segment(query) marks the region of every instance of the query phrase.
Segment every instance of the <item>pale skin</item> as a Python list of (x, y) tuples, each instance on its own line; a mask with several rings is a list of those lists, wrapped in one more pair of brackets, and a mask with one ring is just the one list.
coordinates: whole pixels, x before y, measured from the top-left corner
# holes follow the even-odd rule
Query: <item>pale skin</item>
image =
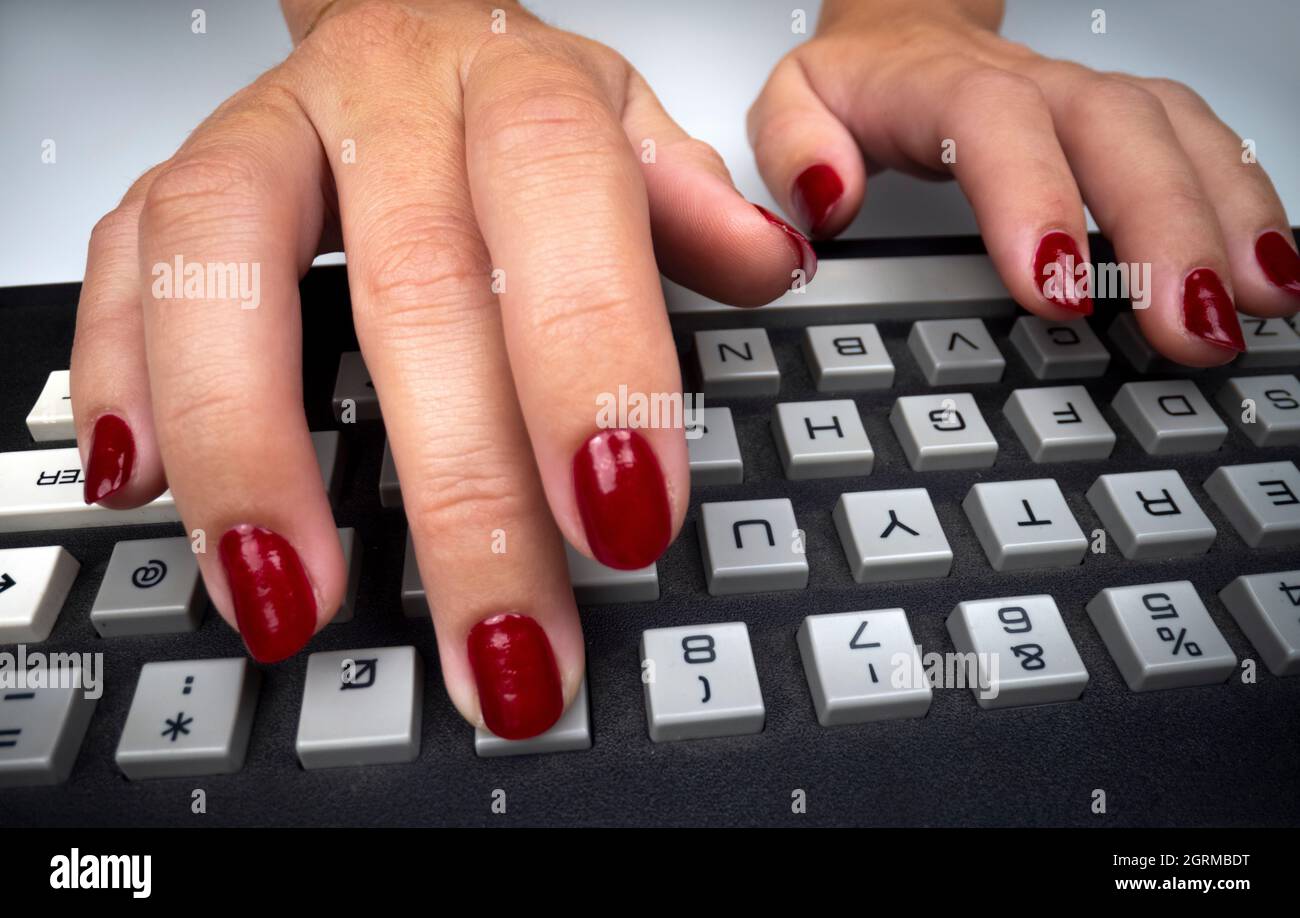
[[(574, 494), (573, 454), (594, 432), (600, 393), (681, 391), (681, 378), (658, 279), (662, 273), (721, 302), (755, 307), (785, 292), (794, 272), (812, 273), (797, 244), (737, 193), (718, 155), (674, 124), (639, 75), (612, 49), (545, 25), (505, 0), (283, 0), (295, 52), (221, 106), (170, 159), (142, 176), (92, 233), (72, 361), (72, 399), (84, 462), (97, 418), (113, 413), (129, 425), (137, 455), (128, 480), (102, 502), (117, 509), (139, 506), (171, 487), (187, 531), (218, 534), (251, 521), (280, 533), (300, 556), (316, 601), (317, 629), (336, 613), (345, 587), (343, 560), (302, 411), (298, 281), (317, 253), (345, 249), (357, 336), (378, 395), (433, 616), (444, 680), (453, 703), (471, 723), (484, 724), (465, 639), (475, 624), (501, 611), (523, 612), (541, 624), (557, 661), (565, 704), (575, 695), (585, 669), (581, 628), (566, 573), (562, 539), (592, 555)], [(1160, 353), (1190, 366), (1216, 366), (1234, 355), (1187, 333), (1178, 306), (1185, 272), (1204, 265), (1217, 271), (1244, 313), (1289, 316), (1300, 301), (1263, 275), (1253, 252), (1259, 233), (1289, 225), (1262, 167), (1240, 168), (1240, 140), (1185, 86), (1113, 75), (1043, 58), (996, 35), (1001, 3), (978, 0), (831, 2), (814, 36), (777, 65), (747, 122), (760, 169), (776, 200), (792, 215), (795, 177), (818, 162), (834, 168), (844, 189), (816, 232), (831, 236), (849, 223), (864, 201), (868, 173), (886, 167), (957, 180), (972, 202), (993, 261), (1018, 303), (1053, 320), (1079, 317), (1045, 300), (1029, 269), (1038, 239), (1056, 229), (1086, 243), (1084, 200), (1124, 261), (1151, 262), (1154, 290), (1139, 325)], [(261, 263), (261, 306), (250, 311), (229, 300), (160, 300), (151, 289), (151, 266), (183, 254), (186, 261)], [(664, 476), (673, 536), (682, 525), (689, 497), (689, 469), (681, 429), (644, 429)], [(215, 551), (198, 557), (213, 605), (234, 626), (232, 592)], [(1111, 131), (1134, 139), (1141, 152), (1117, 167)], [(941, 161), (943, 138), (956, 138), (957, 163)], [(492, 30), (494, 10), (505, 10), (505, 32)]]

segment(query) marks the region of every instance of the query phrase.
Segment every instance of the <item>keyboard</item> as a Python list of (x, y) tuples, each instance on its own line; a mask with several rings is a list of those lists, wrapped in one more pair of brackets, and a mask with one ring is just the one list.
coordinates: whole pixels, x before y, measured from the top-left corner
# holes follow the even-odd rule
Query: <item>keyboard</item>
[(808, 825), (1298, 825), (1300, 816), (1300, 333), (1285, 320), (1245, 320), (1247, 351), (1228, 367), (1196, 371), (1167, 364), (1144, 344), (1124, 303), (1101, 301), (1088, 321), (1054, 325), (1017, 310), (1000, 285), (977, 238), (822, 243), (816, 281), (758, 312), (727, 309), (665, 283), (685, 378), (705, 399), (688, 437), (693, 491), (685, 528), (654, 567), (615, 572), (570, 552), (570, 572), (582, 611), (589, 670), (579, 698), (550, 733), (508, 743), (467, 726), (447, 701), (382, 423), (352, 329), (344, 270), (314, 268), (303, 281), (306, 411), (351, 574), (346, 608), (293, 660), (260, 667), (208, 603), (169, 495), (128, 514), (84, 507), (66, 396), (76, 285), (0, 290), (0, 680), (0, 797), (0, 823), (11, 825)]

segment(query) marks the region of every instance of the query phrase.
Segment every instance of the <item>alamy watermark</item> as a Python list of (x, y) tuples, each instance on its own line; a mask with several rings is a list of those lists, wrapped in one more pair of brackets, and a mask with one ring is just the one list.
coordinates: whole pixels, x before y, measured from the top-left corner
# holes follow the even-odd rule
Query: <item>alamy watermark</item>
[(98, 700), (103, 694), (103, 654), (99, 652), (61, 653), (28, 652), (26, 645), (18, 644), (15, 652), (0, 652), (0, 691), (7, 693), (15, 692), (19, 693), (47, 689), (85, 689), (85, 699)]
[(186, 262), (179, 253), (171, 262), (156, 262), (150, 271), (154, 279), (151, 291), (155, 299), (236, 300), (242, 309), (257, 309), (261, 302), (261, 262)]
[(1048, 301), (1077, 301), (1087, 297), (1103, 299), (1129, 299), (1134, 309), (1147, 309), (1151, 303), (1151, 264), (1143, 262), (1123, 263), (1110, 262), (1093, 264), (1086, 261), (1076, 262), (1073, 256), (1067, 255), (1044, 266), (1041, 291)]
[(655, 393), (629, 392), (627, 385), (619, 385), (617, 393), (605, 392), (599, 393), (596, 398), (597, 411), (596, 424), (599, 429), (644, 429), (649, 428), (684, 429), (686, 439), (698, 439), (708, 432), (703, 420), (704, 399), (702, 393)]

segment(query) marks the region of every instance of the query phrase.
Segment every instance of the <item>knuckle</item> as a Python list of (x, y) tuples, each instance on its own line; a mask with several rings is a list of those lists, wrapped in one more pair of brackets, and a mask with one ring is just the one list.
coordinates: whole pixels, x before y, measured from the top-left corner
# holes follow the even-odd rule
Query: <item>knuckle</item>
[(134, 246), (138, 229), (138, 212), (120, 205), (99, 218), (91, 230), (89, 246), (91, 259), (126, 246)]
[(231, 218), (255, 212), (264, 197), (262, 190), (264, 172), (256, 157), (239, 148), (229, 147), (221, 151), (213, 150), (179, 155), (160, 169), (150, 185), (142, 207), (141, 222), (156, 231), (180, 233), (218, 224)]
[(156, 425), (159, 433), (178, 443), (198, 443), (222, 437), (218, 431), (241, 430), (241, 436), (234, 438), (232, 442), (251, 442), (259, 439), (243, 437), (242, 433), (250, 418), (250, 405), (243, 390), (220, 379), (220, 374), (204, 374), (203, 378), (212, 380), (212, 384), (205, 385), (201, 393), (188, 393), (186, 398), (167, 398), (155, 405)]
[(1118, 114), (1139, 116), (1146, 120), (1155, 119), (1164, 120), (1165, 114), (1163, 105), (1158, 97), (1148, 89), (1129, 80), (1109, 75), (1099, 75), (1081, 85), (1073, 100), (1085, 118), (1112, 119)]
[(472, 222), (462, 217), (450, 216), (439, 207), (422, 202), (393, 207), (375, 224), (380, 228), (359, 247), (366, 255), (360, 270), (361, 284), (365, 295), (359, 302), (389, 324), (402, 324), (407, 319), (419, 318), (432, 307), (447, 307), (480, 299), (466, 295), (470, 289), (489, 289), (490, 267), (483, 244)]
[(1037, 82), (1028, 76), (993, 67), (981, 67), (962, 74), (959, 78), (952, 96), (952, 103), (958, 110), (969, 111), (987, 110), (991, 103), (999, 107), (1046, 107), (1045, 98)]
[[(626, 140), (608, 103), (587, 77), (567, 65), (558, 65), (562, 73), (543, 76), (534, 84), (505, 87), (486, 103), (481, 113), (480, 127), (489, 156), (508, 163), (537, 164), (557, 155), (596, 158), (620, 152), (630, 155)], [(538, 66), (556, 69), (556, 62), (548, 61)]]
[(500, 468), (499, 456), (491, 455), (493, 450), (487, 446), (465, 448), (465, 443), (457, 443), (462, 449), (454, 456), (429, 454), (417, 469), (409, 497), (404, 494), (404, 503), (410, 524), (415, 533), (434, 544), (453, 542), (458, 534), (481, 531), (485, 525), (496, 527), (524, 518), (525, 510), (516, 478)]
[(311, 54), (319, 51), (332, 55), (340, 51), (346, 51), (356, 55), (363, 61), (368, 58), (391, 55), (395, 47), (405, 47), (418, 42), (427, 22), (404, 6), (383, 0), (360, 0), (332, 14), (325, 15), (312, 32), (299, 46), (299, 53)]
[(1181, 106), (1193, 109), (1209, 110), (1209, 106), (1199, 94), (1189, 86), (1179, 81), (1167, 78), (1146, 78), (1141, 83), (1160, 98)]

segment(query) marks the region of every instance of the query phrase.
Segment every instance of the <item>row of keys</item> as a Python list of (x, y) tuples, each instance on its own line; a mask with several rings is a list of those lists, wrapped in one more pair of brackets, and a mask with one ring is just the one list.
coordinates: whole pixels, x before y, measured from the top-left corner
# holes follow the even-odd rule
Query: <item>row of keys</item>
[[(1090, 678), (1052, 596), (1034, 595), (961, 602), (945, 621), (956, 654), (938, 670), (922, 656), (902, 608), (809, 615), (798, 629), (796, 640), (819, 724), (830, 726), (926, 716), (935, 684), (970, 688), (980, 708), (991, 709), (1069, 701), (1081, 696)], [(132, 780), (230, 773), (243, 768), (261, 677), (245, 658), (151, 663), (143, 666), (115, 757), (119, 768)], [(413, 646), (313, 653), (308, 662), (295, 746), (300, 762), (309, 769), (414, 761), (421, 745), (423, 664)], [(655, 742), (759, 733), (764, 728), (766, 711), (746, 624), (733, 622), (645, 630), (639, 646), (648, 735)], [(1190, 581), (1103, 589), (1085, 609), (1130, 690), (1140, 692), (1223, 682), (1238, 663)], [(75, 663), (56, 686), (43, 671), (41, 687), (12, 689), (0, 694), (0, 786), (61, 782), (70, 772), (96, 703), (84, 697)], [(1300, 675), (1300, 570), (1238, 577), (1218, 594), (1275, 675)], [(509, 742), (477, 729), (475, 749), (480, 757), (587, 749), (592, 745), (586, 684), (552, 730), (530, 740)]]
[[(200, 626), (207, 601), (192, 542), (183, 537), (121, 541), (116, 543), (91, 608), (89, 620), (99, 635), (104, 638), (191, 632)], [(0, 644), (42, 642), (49, 637), (80, 568), (79, 562), (62, 546), (38, 546), (0, 550)], [(332, 621), (336, 623), (352, 620), (361, 562), (361, 545), (354, 529), (346, 528), (338, 530), (347, 574), (347, 587), (342, 605)]]
[[(0, 452), (0, 481), (4, 482), (4, 490), (0, 494), (0, 533), (136, 524), (179, 522), (179, 516), (171, 492), (167, 491), (144, 506), (127, 510), (115, 510), (84, 502), (84, 476), (79, 450), (75, 447)], [(342, 465), (339, 461), (340, 435), (337, 430), (311, 433), (322, 478), (331, 496), (336, 492)]]
[[(906, 346), (931, 386), (995, 383), (1001, 380), (1007, 362), (980, 318), (921, 320), (912, 324)], [(723, 398), (777, 396), (782, 377), (766, 329), (760, 328), (696, 331), (693, 341), (695, 368), (705, 396)], [(876, 327), (868, 322), (848, 325), (815, 326), (805, 329), (802, 346), (817, 391), (844, 392), (886, 389), (894, 384), (895, 366)], [(1105, 376), (1111, 355), (1086, 322), (1055, 323), (1033, 316), (1022, 316), (1014, 323), (1009, 340), (1035, 378), (1045, 381)], [(1245, 368), (1300, 366), (1300, 336), (1285, 320), (1244, 317), (1247, 350), (1237, 362)], [(1133, 351), (1126, 333), (1134, 318), (1126, 312), (1112, 326), (1112, 336), (1119, 335), (1125, 354)], [(1159, 366), (1155, 361), (1139, 357), (1144, 373)]]

